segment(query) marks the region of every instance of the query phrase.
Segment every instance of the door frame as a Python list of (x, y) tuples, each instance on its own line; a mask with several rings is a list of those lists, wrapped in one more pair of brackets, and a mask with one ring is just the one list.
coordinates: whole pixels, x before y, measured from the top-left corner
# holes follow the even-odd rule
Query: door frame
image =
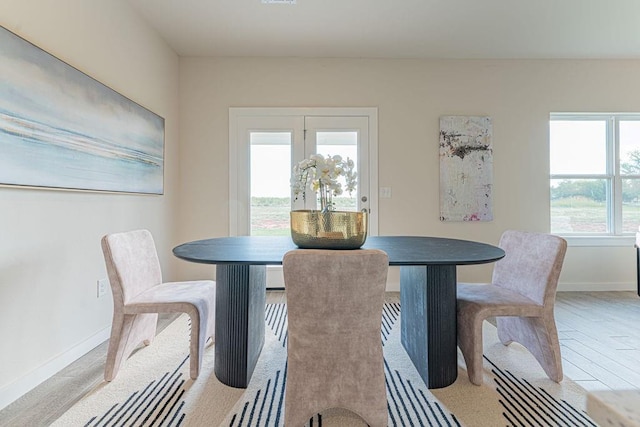
[(271, 117), (304, 116), (367, 117), (369, 124), (369, 160), (368, 164), (369, 174), (369, 235), (378, 235), (378, 111), (377, 107), (284, 107), (229, 107), (229, 114), (229, 236), (238, 236), (238, 228), (239, 209), (242, 204), (238, 199), (239, 185), (247, 180), (239, 175), (245, 172), (244, 168), (239, 168), (239, 149), (240, 137), (239, 126), (243, 118), (252, 117)]

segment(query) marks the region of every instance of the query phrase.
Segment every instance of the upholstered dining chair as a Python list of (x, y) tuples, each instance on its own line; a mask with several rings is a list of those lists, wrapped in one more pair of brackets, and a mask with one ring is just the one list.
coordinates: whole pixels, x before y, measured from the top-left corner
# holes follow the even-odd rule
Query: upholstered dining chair
[(312, 250), (298, 249), (286, 253), (283, 259), (283, 266), (288, 312), (287, 366), (284, 421), (287, 427), (301, 427), (314, 415), (326, 409), (341, 408), (354, 412), (366, 421), (371, 427), (387, 426), (388, 417), (381, 334), (381, 324), (388, 267), (388, 258), (385, 252), (378, 250)]
[(567, 245), (566, 240), (554, 235), (509, 230), (503, 233), (499, 245), (505, 252), (505, 257), (497, 262), (494, 267), (491, 284), (471, 284), (459, 283), (457, 289), (458, 345), (464, 357), (469, 378), (473, 384), (481, 385), (483, 376), (483, 350), (482, 327), (483, 321), (489, 317), (496, 317), (497, 329), (499, 340), (505, 345), (515, 342), (522, 344), (537, 360), (549, 378), (558, 383), (563, 377), (560, 348), (554, 316), (554, 306), (558, 280), (562, 267)]
[(211, 280), (162, 283), (161, 271), (153, 237), (147, 229), (105, 235), (102, 239), (101, 243), (113, 296), (114, 309), (111, 334), (108, 349), (104, 377), (107, 382), (113, 380), (124, 362), (140, 344), (150, 345), (155, 337), (158, 313), (182, 312), (189, 314), (191, 321), (190, 344), (190, 378), (197, 379), (200, 370), (204, 346), (209, 337), (214, 336), (215, 292), (215, 282)]

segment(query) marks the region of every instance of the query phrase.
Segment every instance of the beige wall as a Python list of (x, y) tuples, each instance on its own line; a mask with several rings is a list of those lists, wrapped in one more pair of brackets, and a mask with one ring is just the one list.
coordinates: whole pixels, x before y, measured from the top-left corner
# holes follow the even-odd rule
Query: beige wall
[[(639, 61), (456, 61), (347, 59), (180, 58), (181, 192), (179, 235), (183, 240), (228, 235), (228, 107), (379, 107), (379, 186), (393, 188), (393, 199), (379, 199), (381, 235), (415, 234), (473, 239), (495, 244), (503, 230), (511, 228), (545, 232), (549, 230), (548, 149), (548, 120), (550, 112), (573, 111), (640, 111)], [(439, 171), (438, 142), (439, 120), (440, 115), (487, 115), (493, 118), (494, 146), (494, 221), (486, 223), (444, 223), (439, 221)], [(630, 289), (635, 283), (635, 252), (631, 246), (598, 248), (570, 247), (562, 276), (561, 289)], [(488, 280), (490, 265), (460, 268), (460, 279), (469, 281)], [(208, 272), (207, 267), (182, 264), (183, 275), (197, 277)]]
[(176, 203), (178, 169), (178, 57), (158, 36), (145, 25), (126, 3), (120, 0), (99, 1), (69, 0), (50, 1), (32, 0), (3, 0), (0, 4), (0, 24), (166, 119), (165, 164), (165, 196), (126, 195), (11, 188), (0, 188), (0, 397), (0, 408), (105, 339), (111, 322), (112, 302), (110, 292), (99, 300), (96, 296), (96, 280), (106, 277), (99, 240), (106, 233), (141, 227), (148, 227), (155, 235), (166, 276), (172, 276), (174, 263), (170, 250), (176, 241), (172, 228)]

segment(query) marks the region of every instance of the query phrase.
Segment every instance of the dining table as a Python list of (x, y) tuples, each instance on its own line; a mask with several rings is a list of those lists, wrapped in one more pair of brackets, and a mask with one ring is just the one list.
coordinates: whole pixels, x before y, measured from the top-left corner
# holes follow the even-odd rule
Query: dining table
[[(378, 249), (387, 253), (390, 265), (400, 267), (401, 342), (428, 389), (441, 388), (452, 384), (457, 379), (457, 331), (456, 300), (457, 266), (490, 263), (501, 259), (505, 254), (501, 248), (485, 243), (467, 240), (424, 236), (369, 236), (361, 249)], [(266, 266), (281, 265), (285, 252), (298, 249), (289, 236), (234, 236), (211, 238), (188, 242), (175, 247), (172, 251), (176, 257), (191, 262), (216, 265), (215, 349), (214, 370), (216, 377), (223, 383), (232, 387), (247, 388), (264, 344), (265, 334)]]

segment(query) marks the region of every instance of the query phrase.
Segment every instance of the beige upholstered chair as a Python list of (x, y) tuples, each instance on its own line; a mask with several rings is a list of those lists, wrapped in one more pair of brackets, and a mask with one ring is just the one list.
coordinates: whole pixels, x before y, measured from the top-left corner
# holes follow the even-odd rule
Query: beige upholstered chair
[(481, 385), (483, 376), (482, 359), (483, 352), (482, 323), (487, 317), (496, 316), (498, 337), (505, 346), (515, 341), (526, 347), (535, 357), (549, 377), (556, 382), (560, 382), (563, 377), (559, 342), (554, 317), (554, 307), (557, 284), (565, 254), (567, 245), (565, 240), (557, 236), (546, 234), (515, 231), (507, 231), (502, 235), (499, 245), (507, 255), (495, 264), (493, 272), (492, 283), (483, 285), (459, 283), (457, 289), (458, 343), (465, 360), (470, 381), (474, 384)]
[(214, 336), (215, 282), (208, 280), (204, 281), (174, 282), (162, 283), (161, 271), (153, 238), (150, 232), (145, 229), (107, 235), (103, 237), (101, 243), (113, 296), (114, 307), (112, 327), (104, 376), (107, 382), (114, 379), (123, 363), (135, 348), (142, 343), (149, 345), (155, 336), (158, 313), (177, 312), (187, 313), (191, 319), (190, 354), (190, 378), (197, 379), (202, 361), (203, 349), (208, 338)]
[(388, 266), (388, 256), (380, 250), (300, 250), (291, 251), (284, 255), (283, 264), (288, 311), (288, 353), (285, 406), (285, 426), (290, 427), (303, 426), (314, 415), (329, 408), (343, 408), (358, 414), (372, 427), (387, 426), (388, 416), (381, 336), (381, 321)]

